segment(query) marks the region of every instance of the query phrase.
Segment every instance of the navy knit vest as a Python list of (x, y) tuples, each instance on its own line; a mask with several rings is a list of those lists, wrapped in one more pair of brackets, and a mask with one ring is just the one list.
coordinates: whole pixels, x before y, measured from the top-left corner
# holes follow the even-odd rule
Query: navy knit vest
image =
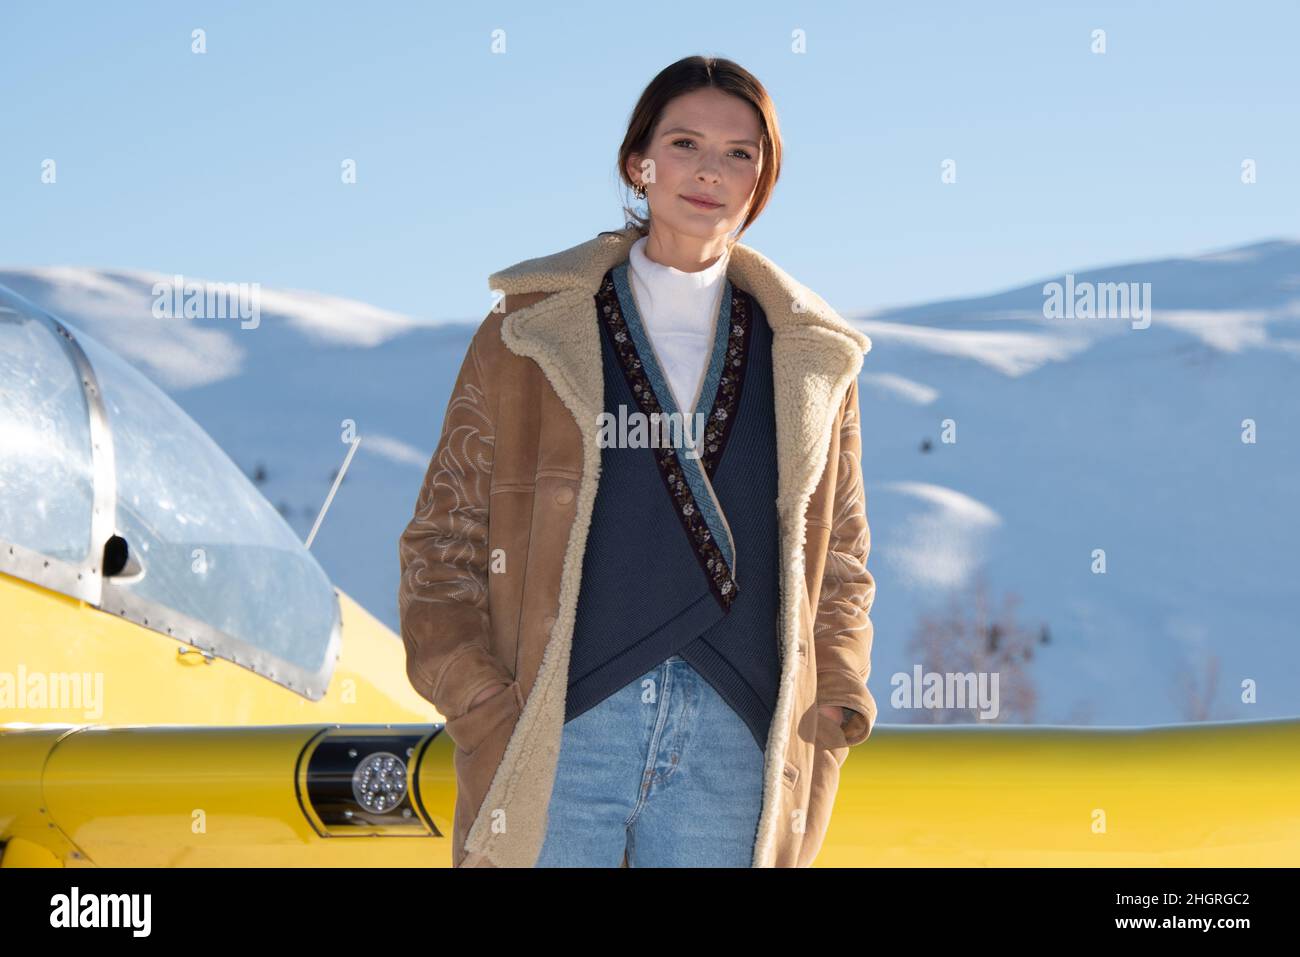
[[(618, 442), (602, 446), (598, 487), (586, 545), (571, 654), (565, 720), (572, 720), (676, 653), (686, 659), (748, 725), (760, 749), (764, 751), (778, 692), (779, 551), (776, 442), (770, 328), (756, 299), (724, 279), (722, 303), (697, 409), (706, 424), (696, 455), (662, 437), (657, 447), (630, 447)], [(673, 412), (678, 408), (641, 323), (624, 262), (607, 272), (595, 298), (601, 333), (606, 422), (629, 422), (634, 413)]]

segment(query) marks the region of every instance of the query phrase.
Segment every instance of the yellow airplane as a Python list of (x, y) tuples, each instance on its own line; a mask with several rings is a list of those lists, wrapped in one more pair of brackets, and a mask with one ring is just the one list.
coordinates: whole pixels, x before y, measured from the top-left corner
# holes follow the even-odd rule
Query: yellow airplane
[(281, 516), (207, 434), (156, 386), (101, 343), (0, 286), (0, 764), (0, 866), (330, 865), (447, 866), (456, 783), (443, 718), (407, 681), (401, 639), (338, 590)]
[[(408, 685), (401, 640), (335, 587), (279, 514), (199, 426), (139, 372), (95, 340), (0, 286), (0, 866), (449, 866), (455, 790), (452, 749), (441, 715)], [(1147, 729), (883, 727), (842, 766), (836, 810), (817, 864), (834, 866), (1279, 865), (1300, 863), (1300, 721), (1264, 721)]]

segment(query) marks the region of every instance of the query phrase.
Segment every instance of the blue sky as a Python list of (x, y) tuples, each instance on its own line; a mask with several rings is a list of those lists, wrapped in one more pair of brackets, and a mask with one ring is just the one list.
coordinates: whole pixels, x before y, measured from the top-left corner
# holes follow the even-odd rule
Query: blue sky
[[(499, 3), (48, 3), (0, 7), (0, 266), (71, 265), (134, 268), (346, 295), (422, 318), (481, 319), (491, 305), (485, 277), (510, 263), (561, 249), (622, 223), (614, 157), (629, 113), (643, 87), (662, 66), (693, 52), (732, 57), (757, 75), (777, 101), (787, 157), (772, 203), (744, 239), (849, 315), (877, 307), (989, 292), (1088, 266), (1205, 251), (1269, 238), (1300, 237), (1300, 85), (1295, 68), (1300, 6), (1293, 3), (660, 3), (647, 5)], [(1108, 53), (1090, 53), (1091, 30), (1106, 30)], [(344, 159), (357, 161), (358, 184), (339, 181)], [(957, 161), (957, 184), (941, 183), (940, 163)], [(1241, 162), (1257, 162), (1257, 184), (1240, 183)], [(190, 52), (194, 28), (206, 30), (207, 54)], [(46, 159), (57, 161), (57, 184), (40, 183)], [(806, 31), (807, 53), (790, 52), (794, 30)], [(494, 29), (505, 30), (506, 54), (490, 52)]]

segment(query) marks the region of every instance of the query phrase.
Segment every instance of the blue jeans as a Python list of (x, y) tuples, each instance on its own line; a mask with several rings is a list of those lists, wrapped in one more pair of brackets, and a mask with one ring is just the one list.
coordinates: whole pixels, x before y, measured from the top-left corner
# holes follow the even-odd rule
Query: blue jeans
[(625, 856), (630, 867), (751, 867), (762, 798), (764, 755), (745, 723), (685, 658), (675, 655), (564, 725), (549, 813), (548, 829), (536, 867), (619, 867)]

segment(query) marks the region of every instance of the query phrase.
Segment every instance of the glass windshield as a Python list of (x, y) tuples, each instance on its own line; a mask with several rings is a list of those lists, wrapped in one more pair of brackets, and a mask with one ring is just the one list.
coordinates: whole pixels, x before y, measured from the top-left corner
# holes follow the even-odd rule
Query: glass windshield
[(29, 548), (46, 556), (78, 564), (88, 557), (93, 499), (93, 480), (88, 407), (76, 368), (53, 328), (29, 310), (24, 302), (0, 289), (0, 539)]
[(312, 673), (322, 668), (336, 614), (333, 590), (326, 574), (281, 516), (211, 438), (166, 395), (129, 364), (89, 337), (77, 333), (100, 382), (113, 439), (118, 488), (117, 529), (145, 569), (144, 578), (126, 585), (136, 596), (184, 613)]
[[(86, 333), (63, 323), (86, 356), (97, 380), (110, 434), (116, 484), (116, 530), (143, 571), (128, 563), (122, 577), (107, 580), (161, 612), (176, 611), (314, 676), (327, 671), (326, 657), (338, 620), (337, 602), (327, 575), (284, 520), (213, 440), (177, 405), (141, 373)], [(65, 347), (55, 326), (31, 304), (0, 289), (0, 540), (79, 566), (89, 555), (95, 487), (89, 409), (74, 350)], [(105, 544), (96, 541), (97, 558)]]

